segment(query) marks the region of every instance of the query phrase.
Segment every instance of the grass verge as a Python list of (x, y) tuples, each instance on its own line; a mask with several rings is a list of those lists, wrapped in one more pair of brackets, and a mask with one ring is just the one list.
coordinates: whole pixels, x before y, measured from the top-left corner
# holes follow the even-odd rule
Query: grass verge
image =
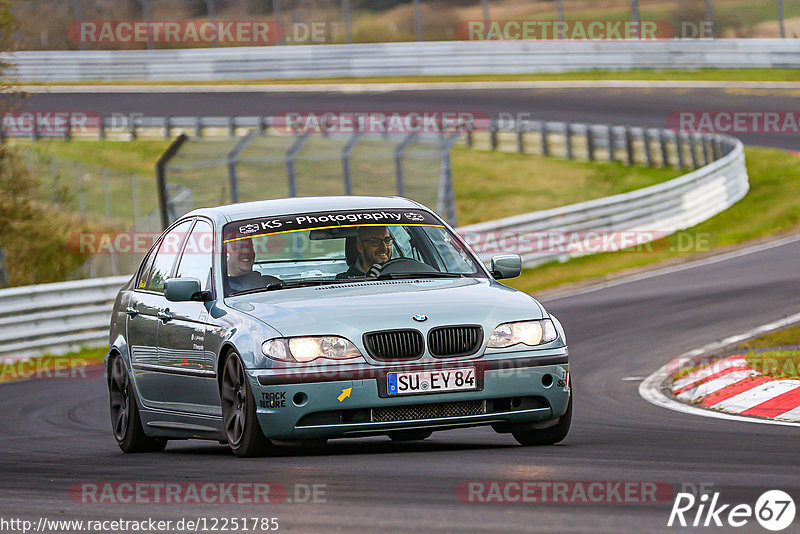
[(795, 345), (800, 344), (800, 325), (796, 325), (788, 328), (769, 333), (741, 343), (736, 347), (739, 349), (746, 349), (765, 348)]
[(782, 150), (761, 148), (746, 148), (746, 157), (751, 189), (746, 197), (733, 206), (708, 220), (687, 230), (633, 249), (574, 258), (566, 263), (553, 262), (531, 269), (526, 269), (520, 277), (508, 281), (508, 285), (527, 292), (535, 292), (570, 283), (600, 282), (611, 277), (669, 261), (685, 261), (705, 256), (724, 249), (759, 239), (796, 231), (800, 222), (800, 205), (796, 201), (800, 193), (800, 158)]
[(779, 378), (798, 378), (800, 369), (800, 351), (777, 351), (758, 352), (751, 351), (745, 357), (748, 363), (749, 367), (759, 372), (764, 375)]
[(0, 383), (20, 380), (35, 379), (72, 379), (91, 378), (103, 372), (96, 367), (102, 364), (107, 351), (107, 346), (97, 348), (83, 348), (79, 351), (61, 355), (48, 354), (32, 358), (26, 361), (5, 361), (0, 364)]

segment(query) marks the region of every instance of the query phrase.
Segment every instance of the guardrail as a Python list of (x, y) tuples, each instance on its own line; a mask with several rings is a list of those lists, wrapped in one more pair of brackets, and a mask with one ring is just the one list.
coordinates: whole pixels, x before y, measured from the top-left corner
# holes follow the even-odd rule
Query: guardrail
[(545, 40), (412, 42), (329, 45), (242, 47), (203, 49), (174, 49), (139, 51), (28, 51), (0, 55), (0, 60), (14, 64), (10, 74), (22, 82), (68, 82), (130, 80), (229, 80), (423, 75), (503, 74), (589, 70), (737, 68), (800, 68), (800, 39), (670, 39), (653, 41), (549, 41)]
[(131, 276), (112, 277), (19, 287), (0, 290), (0, 361), (7, 359), (18, 359), (45, 353), (59, 354), (79, 349), (83, 346), (101, 346), (107, 343), (111, 308), (118, 291)]
[[(495, 233), (492, 242), (496, 244), (508, 236), (535, 235), (551, 232), (571, 233), (592, 232), (652, 231), (654, 238), (690, 227), (722, 211), (744, 197), (749, 187), (742, 142), (729, 136), (684, 134), (665, 130), (550, 122), (520, 122), (501, 127), (495, 123), (481, 134), (487, 139), (477, 139), (474, 131), (464, 139), (467, 144), (486, 143), (490, 149), (511, 149), (524, 152), (528, 146), (535, 146), (538, 153), (585, 159), (603, 159), (633, 163), (639, 161), (652, 165), (683, 167), (706, 163), (700, 168), (672, 180), (636, 191), (563, 207), (505, 218), (457, 228), (472, 243), (482, 260), (487, 261), (492, 255), (505, 252), (502, 248), (490, 247), (480, 236)], [(116, 294), (129, 277), (119, 276), (0, 290), (0, 359), (25, 357), (47, 352), (61, 353), (84, 346), (106, 344), (112, 303)], [(544, 250), (520, 251), (526, 266), (533, 266), (548, 261), (566, 259), (584, 252), (568, 248), (554, 252)], [(538, 136), (535, 143), (529, 143), (528, 135)]]

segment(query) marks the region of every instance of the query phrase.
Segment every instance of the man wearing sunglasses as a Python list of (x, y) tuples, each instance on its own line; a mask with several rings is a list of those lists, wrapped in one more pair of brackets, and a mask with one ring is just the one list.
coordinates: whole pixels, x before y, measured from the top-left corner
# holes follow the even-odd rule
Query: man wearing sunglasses
[(382, 264), (390, 260), (392, 256), (392, 242), (388, 228), (384, 226), (362, 226), (357, 229), (357, 235), (356, 248), (359, 254), (356, 260), (347, 271), (339, 274), (336, 278), (353, 278), (357, 277), (362, 278), (367, 276), (373, 266)]

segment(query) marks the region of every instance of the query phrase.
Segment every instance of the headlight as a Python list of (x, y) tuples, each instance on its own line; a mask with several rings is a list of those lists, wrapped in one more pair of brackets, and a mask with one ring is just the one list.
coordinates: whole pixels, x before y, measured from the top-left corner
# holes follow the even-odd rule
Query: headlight
[(554, 341), (558, 336), (557, 332), (553, 323), (549, 318), (542, 320), (526, 321), (500, 324), (492, 333), (488, 342), (488, 348), (505, 348), (522, 343), (523, 345), (533, 346)]
[(276, 360), (286, 362), (307, 363), (322, 358), (337, 360), (343, 360), (361, 357), (359, 350), (347, 339), (335, 336), (322, 336), (320, 337), (305, 337), (281, 338), (265, 341), (262, 345), (262, 351), (266, 357)]

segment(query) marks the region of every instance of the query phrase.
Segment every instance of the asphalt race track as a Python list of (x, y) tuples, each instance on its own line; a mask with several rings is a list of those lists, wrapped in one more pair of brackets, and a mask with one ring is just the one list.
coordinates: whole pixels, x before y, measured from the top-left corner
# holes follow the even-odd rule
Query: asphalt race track
[[(323, 449), (287, 449), (274, 458), (238, 460), (224, 446), (200, 441), (172, 442), (164, 453), (126, 456), (119, 451), (111, 434), (105, 386), (101, 378), (28, 381), (0, 386), (0, 510), (4, 517), (80, 519), (235, 517), (278, 517), (281, 532), (674, 532), (680, 529), (666, 527), (673, 498), (650, 504), (523, 503), (468, 503), (460, 500), (455, 489), (464, 481), (499, 480), (664, 482), (679, 491), (683, 484), (712, 484), (722, 503), (754, 503), (765, 490), (780, 489), (800, 498), (800, 429), (720, 420), (674, 412), (648, 404), (636, 392), (641, 379), (678, 354), (800, 311), (800, 279), (797, 275), (800, 240), (783, 246), (546, 302), (566, 326), (571, 352), (571, 373), (576, 399), (572, 430), (562, 445), (539, 448), (518, 447), (512, 438), (483, 428), (443, 432), (422, 443), (398, 444), (383, 438), (332, 441)], [(39, 95), (26, 102), (31, 109), (91, 109), (104, 113), (134, 111), (155, 115), (267, 113), (291, 109), (323, 109), (359, 105), (358, 109), (412, 109), (423, 100), (427, 109), (475, 106), (486, 112), (529, 111), (536, 117), (659, 126), (665, 124), (667, 112), (688, 109), (792, 109), (790, 94), (736, 94), (707, 90), (594, 91), (590, 90), (527, 91), (505, 90), (488, 92), (383, 93), (371, 95), (314, 94), (168, 95)], [(276, 482), (286, 486), (292, 499), (295, 485), (325, 484), (325, 502), (206, 506), (200, 505), (85, 504), (73, 502), (68, 491), (76, 482)], [(797, 137), (750, 135), (749, 142), (796, 149)], [(765, 531), (753, 519), (740, 532)]]

